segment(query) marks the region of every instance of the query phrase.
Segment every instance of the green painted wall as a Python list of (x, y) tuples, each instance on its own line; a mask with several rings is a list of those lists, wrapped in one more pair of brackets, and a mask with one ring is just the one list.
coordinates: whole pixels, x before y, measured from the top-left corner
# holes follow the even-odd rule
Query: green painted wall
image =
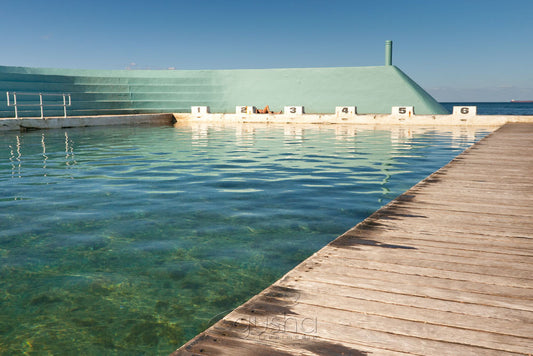
[[(333, 113), (336, 106), (357, 105), (359, 113), (390, 113), (392, 106), (414, 106), (416, 114), (447, 114), (446, 110), (427, 93), (395, 66), (328, 68), (238, 70), (192, 70), (184, 71), (162, 70), (126, 70), (104, 71), (15, 67), (0, 66), (0, 93), (4, 96), (0, 103), (0, 117), (14, 117), (14, 109), (6, 104), (5, 91), (63, 93), (72, 93), (72, 106), (66, 110), (70, 116), (85, 115), (169, 112), (189, 112), (192, 105), (209, 105), (212, 112), (234, 112), (236, 105), (253, 105), (260, 107), (267, 105), (277, 111), (288, 105), (303, 105), (307, 113)], [(39, 116), (39, 108), (20, 108), (19, 116)], [(45, 116), (61, 115), (62, 108), (45, 108)], [(31, 100), (36, 103), (35, 98), (19, 97), (18, 101)]]

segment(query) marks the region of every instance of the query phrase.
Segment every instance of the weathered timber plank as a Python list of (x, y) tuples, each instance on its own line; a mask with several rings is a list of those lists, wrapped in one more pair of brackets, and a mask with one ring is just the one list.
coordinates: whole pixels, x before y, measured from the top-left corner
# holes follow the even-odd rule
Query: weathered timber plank
[[(462, 263), (434, 260), (428, 260), (426, 255), (419, 258), (409, 256), (409, 252), (399, 251), (386, 256), (378, 252), (371, 253), (366, 250), (365, 252), (357, 251), (348, 255), (344, 255), (342, 259), (335, 258), (323, 259), (317, 258), (321, 265), (325, 264), (342, 268), (348, 267), (350, 268), (365, 264), (368, 269), (370, 267), (384, 269), (389, 269), (401, 272), (395, 266), (403, 266), (411, 268), (421, 267), (421, 270), (413, 270), (418, 274), (428, 275), (426, 269), (429, 269), (429, 275), (438, 274), (440, 278), (450, 278), (449, 274), (457, 274), (455, 279), (471, 280), (472, 279), (477, 282), (515, 286), (527, 288), (533, 288), (533, 275), (530, 270), (511, 267), (502, 268), (502, 266), (473, 265), (466, 263)], [(482, 277), (487, 276), (487, 281)]]
[[(526, 326), (522, 331), (528, 335), (524, 337), (498, 332), (489, 332), (457, 327), (452, 327), (439, 323), (432, 323), (428, 320), (422, 320), (415, 314), (421, 310), (413, 308), (400, 317), (389, 317), (372, 313), (372, 309), (367, 312), (356, 312), (342, 308), (342, 306), (326, 306), (319, 304), (311, 305), (301, 302), (290, 306), (291, 315), (312, 319), (317, 318), (316, 327), (321, 326), (326, 322), (332, 327), (354, 326), (377, 331), (392, 331), (396, 334), (411, 336), (432, 340), (454, 342), (460, 339), (462, 343), (491, 349), (508, 350), (515, 352), (527, 352), (531, 344), (528, 338), (533, 330), (532, 325)], [(245, 304), (239, 312), (249, 317), (255, 311), (256, 303), (252, 303), (249, 307)], [(276, 299), (266, 299), (261, 296), (262, 306), (269, 305), (280, 305)], [(313, 330), (315, 326), (309, 319), (309, 326), (309, 330)], [(308, 328), (301, 328), (302, 331)]]
[[(522, 354), (528, 351), (530, 346), (524, 338), (520, 338), (497, 334), (480, 332), (468, 330), (459, 330), (447, 327), (356, 313), (348, 313), (331, 308), (313, 307), (308, 309), (302, 304), (298, 304), (296, 313), (291, 317), (295, 320), (309, 320), (310, 326), (312, 321), (316, 320), (316, 329), (324, 338), (335, 339), (341, 342), (355, 342), (363, 343), (367, 340), (372, 340), (372, 345), (376, 345), (381, 348), (410, 353), (444, 355), (469, 355), (492, 354), (507, 352)], [(278, 332), (278, 328), (269, 328), (264, 326), (270, 324), (283, 325), (290, 316), (280, 315), (270, 315), (267, 322), (266, 318), (252, 318), (249, 313), (250, 307), (245, 304), (242, 308), (236, 310), (228, 315), (227, 320), (231, 321), (248, 322), (252, 333), (257, 332), (262, 334)], [(296, 324), (289, 319), (288, 325)], [(311, 314), (314, 310), (320, 314)], [(252, 325), (260, 325), (257, 329)]]
[(310, 335), (296, 333), (289, 330), (270, 329), (262, 325), (257, 326), (246, 324), (223, 321), (220, 325), (216, 325), (212, 328), (202, 333), (194, 340), (172, 354), (172, 356), (199, 355), (252, 355), (256, 356), (319, 355), (339, 355), (362, 356), (370, 355), (399, 356), (412, 355), (412, 353), (406, 353), (372, 347), (368, 345), (355, 343), (351, 341), (340, 344), (332, 340)]
[[(474, 321), (487, 319), (491, 321), (490, 325), (476, 325), (480, 329), (489, 328), (492, 332), (500, 331), (509, 332), (514, 335), (523, 337), (533, 322), (533, 311), (526, 311), (493, 306), (416, 296), (385, 291), (366, 289), (356, 286), (348, 286), (302, 279), (297, 283), (288, 282), (287, 286), (298, 291), (298, 301), (311, 303), (325, 305), (324, 303), (337, 303), (337, 298), (331, 296), (357, 299), (352, 303), (338, 301), (338, 305), (346, 305), (346, 309), (360, 305), (361, 301), (366, 301), (384, 304), (420, 308), (433, 312), (437, 311), (444, 315), (450, 315), (451, 317), (469, 319), (460, 323), (468, 323), (470, 317), (475, 317)], [(500, 321), (506, 322), (505, 326), (513, 324), (513, 331), (506, 328), (497, 329)], [(514, 330), (517, 326), (521, 330)], [(322, 302), (325, 298), (328, 302)], [(299, 290), (295, 287), (302, 288)]]
[[(419, 202), (423, 202), (427, 204), (437, 204), (440, 202), (456, 202), (464, 204), (482, 204), (496, 206), (522, 208), (530, 209), (533, 199), (523, 201), (512, 196), (504, 197), (500, 197), (497, 199), (498, 205), (494, 204), (495, 200), (491, 197), (478, 194), (474, 192), (470, 195), (458, 192), (448, 193), (442, 197), (436, 192), (427, 192), (423, 190), (416, 192), (416, 196), (411, 194), (407, 195), (412, 199), (408, 200), (414, 203)], [(405, 201), (405, 196), (398, 197), (399, 201)]]
[[(372, 290), (402, 294), (436, 299), (486, 305), (533, 312), (533, 301), (511, 294), (510, 290), (504, 291), (497, 289), (492, 289), (487, 287), (483, 290), (475, 286), (471, 288), (467, 282), (457, 281), (439, 281), (428, 284), (423, 282), (431, 279), (426, 277), (419, 280), (413, 277), (391, 279), (391, 276), (378, 271), (371, 271), (362, 273), (356, 276), (349, 276), (341, 274), (323, 273), (311, 270), (304, 273), (298, 273), (293, 276), (287, 277), (286, 282), (313, 281), (337, 284), (343, 286), (362, 288)], [(469, 290), (460, 289), (465, 285), (469, 287)], [(531, 296), (526, 293), (526, 297)]]
[(465, 212), (481, 214), (506, 216), (521, 217), (522, 219), (531, 217), (533, 213), (533, 209), (529, 206), (519, 207), (499, 204), (496, 206), (492, 204), (470, 203), (466, 203), (455, 201), (438, 200), (440, 201), (417, 199), (416, 203), (408, 202), (401, 202), (393, 203), (391, 206), (395, 208), (408, 209), (416, 209), (431, 210), (435, 212), (445, 212), (449, 211), (460, 214)]
[(347, 284), (349, 280), (352, 285), (357, 285), (360, 278), (369, 278), (396, 283), (400, 280), (405, 283), (411, 285), (416, 285), (422, 288), (435, 288), (459, 291), (467, 291), (480, 294), (480, 299), (484, 297), (489, 298), (495, 296), (499, 296), (511, 299), (518, 299), (529, 308), (533, 308), (533, 288), (529, 287), (528, 288), (505, 285), (498, 285), (491, 283), (480, 282), (472, 279), (460, 279), (467, 277), (440, 276), (432, 271), (421, 271), (418, 273), (413, 269), (399, 267), (395, 270), (392, 266), (385, 266), (379, 265), (365, 266), (365, 263), (356, 263), (352, 262), (352, 267), (339, 268), (334, 265), (323, 264), (313, 261), (306, 261), (305, 263), (298, 266), (293, 270), (297, 276), (302, 277), (306, 274), (312, 272), (317, 271), (332, 278), (341, 278), (344, 276), (343, 271), (352, 268), (354, 274), (345, 279)]
[[(327, 256), (333, 257), (342, 264), (342, 260), (359, 259), (398, 263), (405, 262), (406, 265), (420, 266), (445, 266), (448, 271), (456, 270), (464, 272), (471, 272), (476, 273), (481, 270), (488, 275), (517, 277), (518, 276), (528, 279), (532, 279), (533, 277), (530, 270), (533, 266), (533, 262), (531, 258), (523, 258), (523, 261), (514, 257), (507, 259), (502, 259), (500, 254), (481, 254), (473, 252), (468, 255), (453, 253), (445, 249), (430, 249), (419, 246), (415, 249), (408, 250), (402, 249), (397, 249), (387, 257), (381, 252), (379, 247), (360, 245), (356, 248), (350, 249), (332, 248), (327, 250)], [(465, 261), (466, 256), (476, 257)]]
[[(315, 259), (313, 262), (303, 266), (303, 268), (320, 268), (326, 271), (337, 271), (347, 268), (357, 270), (373, 270), (408, 275), (420, 276), (459, 281), (465, 281), (471, 283), (494, 285), (517, 288), (529, 289), (522, 292), (525, 295), (530, 294), (533, 301), (533, 280), (524, 278), (494, 276), (489, 274), (485, 274), (480, 271), (476, 273), (468, 272), (451, 271), (446, 269), (441, 269), (430, 267), (423, 267), (414, 263), (410, 264), (394, 263), (383, 262), (367, 259), (358, 259), (354, 258), (341, 261), (337, 261), (329, 262), (333, 259)], [(514, 292), (521, 293), (518, 289), (514, 289)]]
[[(328, 339), (317, 336), (313, 333), (297, 332), (293, 331), (294, 326), (288, 320), (288, 325), (278, 324), (269, 319), (266, 326), (264, 320), (251, 320), (247, 319), (236, 322), (224, 322), (201, 334), (201, 342), (186, 347), (187, 353), (174, 353), (173, 356), (182, 355), (216, 355), (220, 354), (227, 355), (262, 355), (266, 356), (275, 355), (347, 355), (356, 356), (377, 355), (392, 356), (413, 355), (374, 347), (364, 344), (359, 344), (352, 341), (347, 341), (340, 344), (334, 339)], [(260, 345), (259, 349), (253, 345)], [(272, 324), (270, 329), (267, 324)]]
[(465, 202), (443, 198), (436, 201), (435, 199), (430, 199), (419, 196), (416, 202), (404, 201), (397, 200), (392, 203), (390, 207), (405, 209), (423, 210), (430, 209), (436, 212), (445, 213), (461, 213), (480, 214), (528, 217), (533, 213), (533, 208), (524, 204), (524, 206), (516, 205), (519, 201), (514, 199), (508, 203), (513, 205), (499, 203), (495, 205), (489, 201), (484, 202), (480, 201), (469, 201)]
[(483, 253), (496, 253), (520, 256), (533, 257), (533, 252), (527, 248), (520, 248), (521, 239), (505, 236), (508, 242), (507, 244), (500, 241), (502, 237), (493, 240), (492, 235), (480, 234), (470, 234), (466, 232), (449, 231), (447, 232), (414, 231), (402, 229), (397, 229), (381, 228), (369, 220), (373, 225), (370, 229), (363, 228), (350, 230), (341, 236), (341, 240), (333, 242), (335, 246), (347, 246), (356, 245), (362, 241), (359, 240), (378, 241), (383, 241), (387, 243), (392, 243), (396, 242), (399, 244), (395, 248), (415, 249), (419, 246), (441, 246), (445, 248), (453, 248), (459, 250), (479, 251)]
[[(290, 311), (298, 313), (298, 307), (305, 304), (306, 308), (328, 308), (345, 311), (348, 317), (353, 313), (372, 315), (422, 323), (445, 326), (454, 328), (493, 333), (517, 337), (521, 340), (529, 338), (533, 330), (531, 325), (515, 323), (517, 322), (482, 316), (473, 316), (423, 308), (417, 305), (403, 305), (396, 303), (387, 303), (367, 300), (350, 295), (346, 296), (337, 291), (314, 289), (312, 283), (306, 284), (301, 282), (300, 286), (305, 286), (298, 296), (298, 305)], [(294, 303), (294, 299), (269, 297), (264, 295), (262, 300), (275, 304), (281, 303), (285, 305)], [(335, 298), (331, 298), (334, 294)]]
[[(519, 179), (524, 181), (517, 182), (514, 177), (502, 176), (498, 177), (498, 179), (487, 179), (487, 174), (482, 175), (482, 171), (479, 175), (466, 177), (459, 175), (455, 176), (451, 173), (432, 177), (432, 179), (439, 179), (440, 187), (439, 187), (441, 191), (448, 190), (452, 192), (459, 190), (482, 190), (491, 191), (491, 195), (492, 197), (499, 194), (517, 191), (522, 191), (529, 195), (527, 198), (532, 198), (530, 190), (532, 186), (531, 182), (525, 180), (523, 176), (517, 177)], [(513, 180), (513, 186), (507, 186), (504, 184), (511, 179)]]
[(474, 220), (464, 219), (457, 217), (443, 216), (441, 221), (435, 220), (430, 224), (411, 225), (408, 220), (405, 224), (400, 218), (393, 223), (390, 220), (382, 218), (379, 223), (381, 225), (376, 227), (378, 229), (386, 229), (400, 231), (404, 233), (413, 232), (431, 233), (432, 232), (447, 233), (451, 232), (460, 233), (474, 229), (477, 233), (486, 235), (495, 234), (507, 237), (524, 237), (532, 235), (530, 226), (517, 225), (487, 224), (482, 222), (478, 223)]

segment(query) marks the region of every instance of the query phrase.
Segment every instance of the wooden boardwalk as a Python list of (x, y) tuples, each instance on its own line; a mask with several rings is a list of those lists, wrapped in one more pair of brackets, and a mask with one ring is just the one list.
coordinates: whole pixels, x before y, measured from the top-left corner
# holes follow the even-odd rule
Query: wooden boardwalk
[(529, 355), (533, 353), (533, 124), (507, 124), (466, 151), (444, 167), (310, 257), (274, 284), (244, 304), (176, 351), (173, 355), (335, 355)]

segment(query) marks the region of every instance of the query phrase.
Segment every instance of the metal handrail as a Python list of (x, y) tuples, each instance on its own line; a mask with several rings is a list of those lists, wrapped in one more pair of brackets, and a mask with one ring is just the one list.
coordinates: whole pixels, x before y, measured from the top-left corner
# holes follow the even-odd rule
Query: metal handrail
[[(64, 116), (66, 119), (67, 115), (66, 107), (71, 105), (71, 94), (67, 93), (40, 93), (18, 92), (10, 92), (6, 92), (7, 98), (7, 107), (15, 107), (15, 118), (19, 120), (18, 113), (18, 107), (29, 106), (40, 106), (41, 118), (42, 120), (44, 117), (44, 106), (62, 106), (64, 109)], [(39, 104), (23, 104), (17, 103), (17, 96), (34, 96), (39, 95)], [(43, 100), (43, 96), (62, 96), (63, 100), (63, 104), (57, 103), (58, 104), (50, 103), (44, 104)], [(13, 104), (10, 100), (10, 95), (14, 96), (13, 97)], [(68, 103), (66, 102), (68, 97)]]

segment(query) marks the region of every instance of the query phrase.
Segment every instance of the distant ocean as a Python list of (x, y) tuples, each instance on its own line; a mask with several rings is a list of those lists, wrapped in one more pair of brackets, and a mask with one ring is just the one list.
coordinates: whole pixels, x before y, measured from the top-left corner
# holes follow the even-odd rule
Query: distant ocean
[(533, 103), (523, 103), (501, 102), (458, 102), (454, 103), (448, 102), (442, 102), (441, 104), (451, 113), (453, 109), (453, 106), (477, 106), (477, 114), (480, 115), (533, 115)]

